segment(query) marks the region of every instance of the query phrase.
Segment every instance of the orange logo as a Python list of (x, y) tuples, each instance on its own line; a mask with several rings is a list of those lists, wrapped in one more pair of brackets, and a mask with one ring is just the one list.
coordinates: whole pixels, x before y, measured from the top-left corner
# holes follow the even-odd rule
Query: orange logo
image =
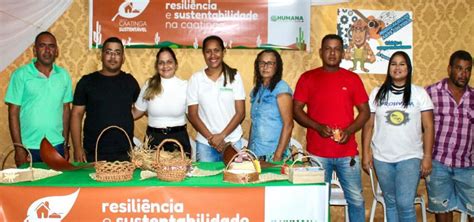
[(60, 222), (68, 214), (75, 202), (79, 192), (80, 188), (73, 193), (68, 195), (62, 196), (54, 196), (44, 197), (37, 200), (31, 204), (27, 211), (27, 216), (24, 221), (26, 222), (43, 221), (41, 222), (51, 221)]

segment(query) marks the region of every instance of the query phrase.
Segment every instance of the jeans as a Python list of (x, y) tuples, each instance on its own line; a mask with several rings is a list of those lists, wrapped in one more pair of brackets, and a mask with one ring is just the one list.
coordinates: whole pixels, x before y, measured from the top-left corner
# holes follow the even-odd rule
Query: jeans
[(411, 221), (416, 222), (416, 213), (414, 204), (414, 200), (416, 196), (418, 184), (420, 179), (420, 168), (421, 160), (417, 158), (413, 158), (397, 162), (389, 163), (374, 159), (374, 166), (383, 195), (386, 209), (387, 222), (396, 222), (400, 221), (407, 222)]
[[(207, 144), (200, 143), (199, 141), (196, 141), (196, 160), (200, 162), (216, 162), (223, 161), (222, 157), (222, 153), (218, 152), (215, 148), (212, 147)], [(241, 140), (239, 140), (233, 144), (235, 148), (239, 149), (239, 151), (242, 147), (242, 143)]]
[(428, 205), (428, 210), (437, 213), (443, 213), (450, 212), (454, 210), (458, 210), (466, 213), (471, 216), (474, 216), (474, 167), (467, 167), (463, 168), (449, 167), (433, 159), (432, 164), (432, 174), (426, 178), (426, 184), (429, 198)]
[[(272, 162), (273, 160), (273, 158), (275, 154), (275, 152), (272, 153), (267, 155), (265, 155), (257, 156), (258, 159), (261, 160), (268, 162)], [(290, 148), (288, 148), (290, 147), (286, 148), (282, 155), (282, 160), (286, 160), (284, 159), (290, 156)], [(250, 150), (254, 151), (251, 149), (250, 149)]]
[[(42, 162), (42, 160), (40, 156), (40, 149), (29, 149), (29, 150), (31, 153), (32, 162)], [(62, 143), (55, 146), (54, 147), (61, 156), (64, 157), (64, 144)]]
[[(351, 222), (358, 222), (365, 221), (365, 204), (364, 199), (362, 195), (361, 172), (360, 165), (360, 160), (358, 156), (354, 157), (355, 162), (351, 163), (352, 157), (332, 158), (326, 158), (315, 156), (310, 157), (317, 159), (322, 165), (325, 170), (325, 182), (330, 183), (331, 181), (333, 171), (335, 171), (340, 183), (343, 190), (345, 199), (348, 203), (349, 218)], [(312, 161), (313, 163), (316, 161)]]

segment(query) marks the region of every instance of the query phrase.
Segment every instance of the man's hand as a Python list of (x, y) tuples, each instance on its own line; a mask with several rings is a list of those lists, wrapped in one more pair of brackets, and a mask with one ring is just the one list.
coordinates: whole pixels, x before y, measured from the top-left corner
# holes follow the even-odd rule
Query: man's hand
[(15, 155), (14, 157), (16, 166), (18, 167), (25, 163), (27, 163), (29, 162), (31, 157), (29, 157), (27, 151), (26, 152), (25, 148), (19, 147), (15, 147)]
[(81, 147), (74, 147), (74, 161), (77, 162), (87, 162), (86, 156), (83, 148)]
[(351, 133), (346, 129), (342, 130), (340, 130), (340, 137), (339, 141), (336, 141), (340, 144), (346, 144), (348, 141), (351, 135)]
[(320, 124), (321, 125), (317, 125), (319, 126), (315, 128), (315, 129), (321, 137), (326, 138), (333, 136), (333, 132), (331, 128), (329, 126)]

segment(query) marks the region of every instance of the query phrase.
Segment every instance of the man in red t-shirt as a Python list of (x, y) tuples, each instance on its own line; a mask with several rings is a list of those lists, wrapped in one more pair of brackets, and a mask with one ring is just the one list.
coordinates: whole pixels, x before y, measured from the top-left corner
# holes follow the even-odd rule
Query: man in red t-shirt
[[(365, 220), (365, 209), (361, 183), (360, 166), (356, 141), (354, 135), (363, 125), (369, 117), (370, 110), (368, 104), (368, 97), (361, 80), (357, 74), (339, 67), (344, 52), (342, 38), (334, 34), (328, 34), (323, 39), (319, 53), (324, 66), (303, 73), (297, 83), (294, 96), (294, 119), (301, 125), (307, 128), (307, 151), (322, 164), (326, 172), (325, 181), (330, 182), (333, 170), (335, 170), (344, 191), (344, 195), (348, 203), (349, 209), (349, 217), (351, 222)], [(358, 111), (358, 116), (354, 119), (354, 105)], [(307, 113), (303, 110), (307, 105)]]

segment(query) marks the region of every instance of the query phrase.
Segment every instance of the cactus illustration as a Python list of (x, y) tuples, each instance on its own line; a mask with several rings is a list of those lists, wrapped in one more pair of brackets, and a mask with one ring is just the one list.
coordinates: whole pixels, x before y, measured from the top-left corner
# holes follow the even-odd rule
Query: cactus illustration
[(155, 45), (159, 45), (160, 41), (160, 37), (158, 32), (155, 33), (155, 38), (154, 39)]
[(306, 46), (304, 38), (304, 33), (301, 27), (300, 26), (298, 36), (296, 38), (296, 47), (300, 50), (305, 50), (306, 48)]
[(198, 49), (199, 45), (196, 36), (194, 39), (193, 45), (194, 49)]
[(97, 20), (96, 23), (96, 31), (93, 31), (93, 40), (97, 49), (99, 46), (102, 42), (101, 26)]
[(258, 35), (257, 38), (256, 42), (257, 46), (257, 47), (261, 47), (260, 46), (262, 42), (260, 35)]
[(122, 39), (122, 44), (126, 47), (128, 47), (132, 44), (131, 37), (128, 37), (128, 39)]

